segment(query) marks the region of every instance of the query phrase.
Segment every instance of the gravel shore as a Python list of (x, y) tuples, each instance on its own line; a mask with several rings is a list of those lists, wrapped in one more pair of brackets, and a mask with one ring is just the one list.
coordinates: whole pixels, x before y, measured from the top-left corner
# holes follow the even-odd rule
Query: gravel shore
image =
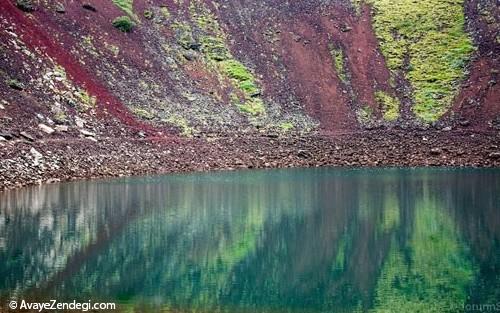
[(310, 167), (325, 166), (352, 167), (376, 167), (399, 166), (410, 167), (423, 166), (484, 167), (500, 167), (500, 135), (488, 133), (456, 132), (411, 132), (403, 134), (389, 131), (371, 131), (332, 136), (284, 137), (271, 136), (203, 138), (182, 139), (176, 138), (147, 138), (143, 139), (131, 138), (101, 138), (97, 141), (81, 138), (31, 141), (20, 139), (0, 143), (0, 190), (17, 188), (29, 185), (95, 178), (144, 175), (183, 172), (261, 168)]

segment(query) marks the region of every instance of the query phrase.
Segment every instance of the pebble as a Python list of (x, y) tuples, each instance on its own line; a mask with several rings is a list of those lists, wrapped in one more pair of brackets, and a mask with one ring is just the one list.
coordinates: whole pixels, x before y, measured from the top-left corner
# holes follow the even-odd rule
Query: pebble
[(80, 133), (87, 137), (95, 137), (96, 134), (87, 130), (83, 129), (78, 130), (80, 131)]

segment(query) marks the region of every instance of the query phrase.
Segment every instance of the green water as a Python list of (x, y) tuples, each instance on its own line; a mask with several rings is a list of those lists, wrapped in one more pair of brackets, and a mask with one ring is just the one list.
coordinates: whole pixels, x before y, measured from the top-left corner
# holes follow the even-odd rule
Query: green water
[(500, 310), (500, 170), (446, 169), (390, 169), (368, 170), (305, 169), (181, 175), (72, 183), (36, 187), (0, 194), (0, 297), (4, 303), (8, 299), (40, 299), (114, 301), (126, 312), (387, 312), (476, 312), (480, 309)]

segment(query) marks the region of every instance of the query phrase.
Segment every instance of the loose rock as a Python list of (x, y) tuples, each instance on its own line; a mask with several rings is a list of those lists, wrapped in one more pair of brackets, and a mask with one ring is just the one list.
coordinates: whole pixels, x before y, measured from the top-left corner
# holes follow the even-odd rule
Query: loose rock
[(56, 131), (61, 132), (67, 132), (69, 129), (70, 128), (66, 125), (56, 125), (55, 128)]
[(95, 137), (96, 134), (92, 132), (88, 131), (84, 129), (80, 129), (80, 133), (87, 137)]
[(38, 125), (39, 129), (44, 132), (50, 135), (51, 134), (55, 132), (56, 131), (52, 128), (42, 123)]
[(30, 141), (35, 141), (35, 138), (26, 132), (25, 131), (21, 131), (23, 132), (20, 132), (20, 135), (24, 138)]

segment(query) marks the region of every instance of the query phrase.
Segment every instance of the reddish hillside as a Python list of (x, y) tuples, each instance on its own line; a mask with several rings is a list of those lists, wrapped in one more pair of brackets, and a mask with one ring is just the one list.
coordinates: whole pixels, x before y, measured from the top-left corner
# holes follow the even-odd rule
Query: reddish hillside
[[(390, 70), (381, 49), (380, 34), (375, 32), (373, 17), (376, 13), (368, 3), (358, 8), (346, 1), (328, 3), (311, 0), (289, 3), (281, 0), (255, 2), (239, 1), (120, 1), (122, 8), (111, 1), (73, 1), (69, 2), (4, 0), (0, 2), (1, 47), (0, 73), (4, 83), (0, 87), (4, 110), (0, 111), (4, 121), (1, 131), (15, 133), (30, 126), (33, 132), (38, 132), (37, 124), (42, 123), (54, 127), (58, 124), (69, 126), (69, 133), (78, 134), (75, 120), (82, 119), (93, 133), (111, 134), (175, 132), (188, 136), (214, 133), (251, 132), (259, 131), (270, 132), (350, 131), (381, 126), (419, 127), (429, 123), (417, 119), (412, 110), (411, 85), (403, 73)], [(478, 48), (467, 66), (469, 72), (449, 111), (442, 119), (443, 123), (485, 129), (498, 126), (500, 113), (498, 76), (498, 14), (492, 14), (494, 20), (486, 20), (480, 11), (492, 1), (470, 1), (465, 4), (465, 12), (469, 22), (467, 27)], [(118, 16), (129, 16), (135, 25), (131, 32), (122, 32), (111, 24)], [(387, 110), (390, 103), (398, 104), (391, 113)], [(32, 8), (22, 8), (22, 3), (32, 3)]]

